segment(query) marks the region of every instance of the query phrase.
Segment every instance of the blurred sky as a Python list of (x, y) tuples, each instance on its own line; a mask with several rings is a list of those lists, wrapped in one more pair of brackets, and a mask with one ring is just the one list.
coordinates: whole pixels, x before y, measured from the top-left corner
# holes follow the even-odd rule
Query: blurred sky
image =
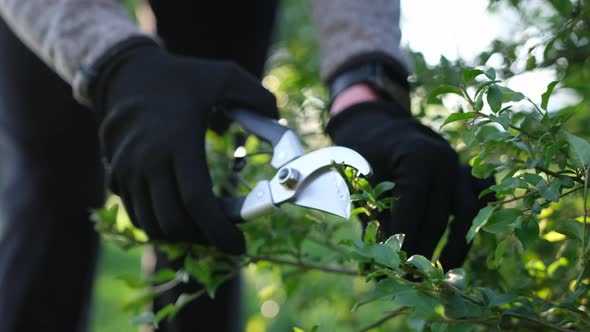
[[(488, 0), (401, 0), (402, 14), (401, 22), (402, 34), (402, 45), (423, 53), (427, 62), (431, 64), (436, 64), (443, 53), (449, 60), (454, 60), (460, 57), (468, 61), (473, 59), (477, 54), (485, 50), (493, 39), (497, 37), (512, 38), (523, 33), (523, 28), (517, 15), (505, 7), (500, 7), (493, 15), (487, 10)], [(518, 76), (506, 83), (510, 88), (522, 92), (536, 102), (540, 102), (541, 94), (545, 91), (547, 84), (554, 80), (554, 72), (550, 70), (538, 70), (534, 72)], [(574, 97), (566, 91), (558, 91), (556, 96), (550, 100), (549, 108), (553, 109), (573, 102)], [(147, 6), (140, 5), (138, 15), (145, 30), (152, 31), (154, 24), (153, 17)], [(526, 59), (526, 55), (521, 61), (523, 66)], [(489, 65), (496, 66), (492, 60)]]
[[(487, 11), (488, 0), (448, 0), (444, 1), (422, 0), (401, 0), (402, 14), (401, 24), (402, 32), (402, 45), (408, 45), (412, 50), (422, 52), (427, 62), (431, 64), (436, 64), (443, 53), (449, 60), (454, 60), (460, 57), (468, 61), (473, 59), (477, 54), (485, 50), (493, 39), (497, 37), (507, 38), (522, 34), (522, 27), (519, 18), (516, 13), (504, 7), (492, 14)], [(546, 69), (520, 75), (505, 83), (511, 88), (521, 92), (530, 97), (533, 101), (540, 102), (542, 93), (546, 90), (546, 86), (554, 79), (555, 75), (552, 70)], [(554, 109), (569, 104), (574, 103), (577, 98), (567, 91), (558, 91), (554, 97), (550, 100), (549, 109)]]
[[(402, 10), (402, 45), (409, 45), (411, 49), (423, 52), (427, 61), (432, 64), (437, 63), (441, 54), (452, 60), (461, 57), (468, 59), (485, 49), (495, 37), (508, 34), (510, 24), (506, 24), (508, 17), (499, 18), (494, 15), (490, 15), (486, 10), (488, 0), (453, 0), (443, 1), (421, 0), (401, 0)], [(515, 17), (508, 19), (513, 22)]]

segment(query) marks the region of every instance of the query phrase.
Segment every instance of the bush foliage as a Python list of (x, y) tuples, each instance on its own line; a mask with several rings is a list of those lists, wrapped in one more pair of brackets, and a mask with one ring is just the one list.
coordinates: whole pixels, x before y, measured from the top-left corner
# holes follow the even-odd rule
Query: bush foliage
[[(386, 330), (439, 331), (542, 330), (571, 331), (589, 330), (590, 234), (588, 183), (590, 164), (590, 65), (590, 9), (587, 1), (551, 0), (539, 1), (491, 0), (490, 11), (515, 11), (527, 29), (510, 40), (496, 40), (472, 62), (442, 58), (436, 66), (427, 65), (420, 53), (411, 53), (415, 65), (413, 107), (417, 118), (443, 132), (478, 177), (495, 176), (497, 183), (480, 194), (493, 193), (497, 199), (480, 210), (465, 240), (474, 244), (463, 268), (446, 271), (435, 258), (445, 244), (444, 235), (432, 257), (410, 256), (401, 250), (403, 233), (383, 238), (379, 233), (379, 220), (373, 220), (363, 229), (358, 221), (344, 221), (313, 211), (287, 206), (270, 215), (242, 225), (248, 241), (248, 253), (234, 258), (205, 247), (192, 244), (153, 243), (132, 227), (116, 205), (95, 212), (96, 228), (106, 237), (126, 248), (151, 244), (184, 261), (183, 270), (164, 270), (144, 278), (121, 277), (130, 286), (138, 289), (138, 296), (125, 306), (138, 314), (135, 323), (157, 325), (160, 321), (174, 316), (186, 303), (199, 296), (213, 296), (218, 285), (242, 271), (249, 279), (251, 299), (281, 306), (281, 313), (271, 321), (257, 312), (248, 312), (248, 331), (369, 331)], [(285, 1), (281, 27), (263, 84), (276, 94), (282, 114), (312, 150), (329, 144), (322, 132), (326, 96), (317, 73), (317, 49), (303, 2)], [(268, 148), (252, 137), (245, 139), (248, 166), (237, 176), (230, 166), (239, 127), (221, 136), (209, 133), (208, 148), (212, 177), (218, 193), (245, 193), (242, 181), (249, 183), (270, 175)], [(365, 214), (371, 220), (373, 211), (385, 209), (396, 202), (387, 194), (395, 183), (384, 183), (372, 187), (352, 170), (335, 165), (347, 180), (357, 207), (353, 214)], [(541, 96), (528, 96), (509, 88), (511, 78), (549, 69), (555, 76)], [(158, 312), (145, 311), (148, 302), (159, 293), (193, 278), (203, 283), (203, 289), (193, 294), (185, 294)], [(551, 96), (567, 91), (567, 104), (549, 108)]]

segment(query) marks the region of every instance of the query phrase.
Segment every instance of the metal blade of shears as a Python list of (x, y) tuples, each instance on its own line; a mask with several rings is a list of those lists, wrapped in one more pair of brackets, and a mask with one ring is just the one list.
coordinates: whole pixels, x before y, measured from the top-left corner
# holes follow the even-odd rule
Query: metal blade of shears
[(331, 169), (322, 172), (318, 172), (307, 179), (300, 187), (295, 198), (290, 202), (296, 205), (326, 212), (347, 219), (350, 217), (351, 205), (350, 194), (346, 182), (338, 172)]

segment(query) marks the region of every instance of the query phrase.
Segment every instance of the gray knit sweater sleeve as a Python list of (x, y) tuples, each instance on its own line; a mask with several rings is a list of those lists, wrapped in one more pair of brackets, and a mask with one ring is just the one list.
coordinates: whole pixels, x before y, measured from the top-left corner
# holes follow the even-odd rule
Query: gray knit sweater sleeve
[[(130, 37), (143, 34), (128, 17), (120, 0), (0, 0), (0, 14), (22, 41), (71, 85), (79, 101), (83, 99), (80, 93), (84, 76), (81, 71), (82, 65), (90, 65), (106, 51), (119, 42)], [(313, 17), (317, 28), (322, 55), (321, 70), (325, 80), (347, 62), (356, 57), (368, 54), (377, 54), (389, 57), (404, 65), (406, 61), (399, 47), (401, 33), (399, 28), (400, 0), (312, 0)]]
[(337, 70), (353, 59), (371, 54), (382, 57), (390, 57), (407, 70), (408, 66), (406, 58), (400, 48), (401, 33), (399, 24), (400, 16), (400, 0), (311, 0), (313, 20), (317, 31), (321, 55), (321, 70), (322, 78), (326, 80), (333, 76)]
[(73, 87), (74, 93), (79, 99), (80, 85), (83, 80), (83, 76), (80, 70), (82, 65), (91, 64), (108, 49), (115, 44), (129, 37), (142, 34), (128, 16), (120, 0), (0, 0), (0, 15), (25, 44), (31, 49)]

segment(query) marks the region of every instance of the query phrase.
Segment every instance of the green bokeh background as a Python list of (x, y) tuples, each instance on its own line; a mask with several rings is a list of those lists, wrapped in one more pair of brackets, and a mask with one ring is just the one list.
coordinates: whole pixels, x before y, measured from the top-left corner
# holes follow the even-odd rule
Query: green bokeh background
[[(247, 286), (244, 307), (248, 332), (274, 332), (291, 331), (295, 325), (307, 331), (315, 324), (321, 325), (319, 331), (355, 331), (380, 318), (387, 303), (378, 302), (351, 312), (351, 306), (371, 288), (361, 279), (315, 272), (302, 272), (294, 278), (280, 279), (281, 271), (268, 266), (248, 267), (244, 272)], [(319, 134), (318, 111), (326, 105), (321, 102), (325, 95), (318, 76), (318, 52), (313, 29), (310, 23), (307, 1), (287, 0), (283, 4), (268, 66), (269, 80), (265, 82), (277, 97), (282, 114), (312, 148), (325, 144), (325, 138)], [(489, 255), (497, 245), (496, 237), (484, 236), (477, 240), (466, 267), (476, 284), (502, 289), (518, 289), (515, 275), (540, 283), (522, 291), (530, 292), (535, 286), (538, 297), (549, 297), (553, 293), (559, 293), (569, 286), (544, 278), (531, 278), (539, 269), (545, 271), (554, 260), (563, 240), (551, 238), (546, 230), (560, 215), (580, 210), (580, 200), (558, 205), (546, 211), (541, 222), (541, 239), (522, 256), (507, 257), (500, 268), (490, 271)], [(124, 251), (108, 243), (103, 243), (103, 249), (95, 291), (92, 315), (92, 331), (138, 331), (130, 322), (133, 314), (120, 311), (123, 304), (137, 294), (117, 279), (118, 275), (141, 274), (141, 254), (139, 250)], [(564, 87), (572, 89), (581, 99), (574, 119), (567, 129), (586, 138), (590, 132), (590, 56), (590, 43), (568, 44), (566, 40), (555, 45), (544, 62), (537, 61), (537, 67), (554, 68)], [(504, 68), (497, 68), (503, 79), (513, 75), (520, 69), (509, 66), (527, 51), (520, 48), (518, 40), (504, 42), (496, 41), (475, 60), (451, 62), (444, 58), (435, 66), (427, 65), (419, 54), (413, 54), (415, 76), (413, 81), (416, 99), (423, 97), (434, 87), (461, 79), (459, 66), (484, 65), (492, 54), (500, 54), (505, 61)], [(526, 25), (541, 27), (550, 36), (560, 32), (560, 24), (571, 10), (572, 1), (562, 0), (539, 1), (546, 8), (555, 8), (551, 15), (543, 16), (525, 5), (532, 1), (490, 0), (491, 4), (508, 4), (520, 10)], [(355, 222), (345, 222), (340, 230), (342, 239), (360, 235), (360, 225)], [(261, 306), (269, 300), (279, 304), (279, 313), (273, 318), (263, 317)], [(393, 321), (381, 327), (379, 331), (405, 331), (400, 322)], [(322, 256), (322, 250), (306, 243), (310, 252)], [(553, 277), (563, 279), (565, 269), (559, 269)], [(427, 110), (419, 108), (420, 116), (428, 117)], [(563, 57), (570, 61), (565, 64), (554, 60)], [(574, 43), (585, 40), (581, 36), (572, 39)], [(287, 301), (287, 293), (297, 288)], [(570, 269), (576, 262), (573, 258), (569, 264)], [(131, 9), (134, 1), (129, 0), (128, 5)]]

